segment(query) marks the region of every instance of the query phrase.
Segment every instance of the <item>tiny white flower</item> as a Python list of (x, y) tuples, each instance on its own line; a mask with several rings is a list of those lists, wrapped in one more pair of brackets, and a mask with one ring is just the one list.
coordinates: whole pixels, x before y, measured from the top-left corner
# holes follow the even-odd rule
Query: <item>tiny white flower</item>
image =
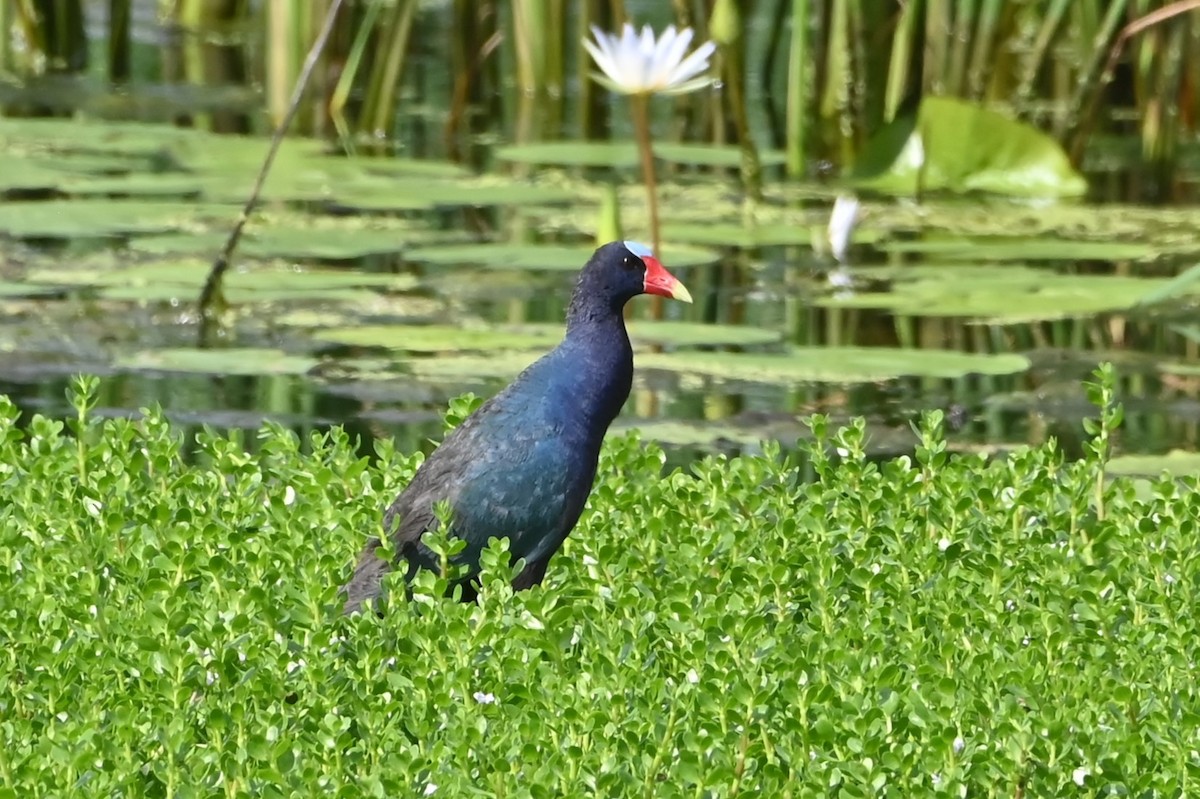
[(847, 195), (839, 195), (836, 199), (832, 210), (828, 226), (828, 238), (834, 258), (839, 262), (843, 262), (850, 243), (858, 218), (860, 210), (860, 201), (855, 197)]
[(932, 785), (935, 789), (941, 785), (942, 779), (940, 773), (935, 772), (930, 777)]
[(952, 542), (947, 538), (943, 537), (938, 542), (938, 547), (940, 551), (944, 552), (951, 546)]
[(84, 498), (84, 505), (87, 512), (94, 517), (99, 516), (104, 505), (99, 500), (92, 498)]
[(1164, 576), (1164, 581), (1168, 584), (1172, 584), (1177, 580), (1171, 573), (1166, 573)]
[(1072, 774), (1072, 779), (1075, 784), (1082, 787), (1084, 785), (1086, 777), (1090, 776), (1091, 772), (1087, 767), (1082, 766), (1075, 769)]
[(848, 457), (850, 453), (848, 449), (843, 447), (837, 447), (835, 450), (838, 455), (843, 458)]
[(704, 42), (689, 55), (684, 55), (695, 33), (689, 28), (678, 30), (670, 25), (657, 39), (649, 26), (644, 26), (639, 36), (631, 24), (626, 23), (620, 36), (603, 32), (595, 26), (591, 27), (595, 42), (585, 39), (583, 44), (603, 74), (593, 74), (594, 79), (613, 91), (625, 94), (682, 94), (707, 86), (712, 79), (706, 76), (696, 77), (707, 69), (710, 57), (717, 47), (712, 41)]
[(962, 752), (965, 747), (965, 743), (964, 739), (960, 736), (956, 736), (952, 744), (953, 751), (957, 754)]
[(473, 694), (473, 698), (480, 704), (492, 704), (497, 701), (493, 693), (478, 692), (478, 691)]
[(423, 793), (427, 797), (432, 796), (438, 790), (438, 786), (433, 783), (430, 783), (425, 786)]
[(872, 575), (878, 575), (881, 571), (881, 567), (879, 563), (874, 563), (871, 567)]
[(291, 506), (296, 501), (296, 490), (290, 485), (285, 487), (284, 500), (284, 505)]
[(689, 669), (686, 675), (686, 678), (689, 683), (694, 685), (699, 683), (699, 678), (698, 673), (693, 669)]

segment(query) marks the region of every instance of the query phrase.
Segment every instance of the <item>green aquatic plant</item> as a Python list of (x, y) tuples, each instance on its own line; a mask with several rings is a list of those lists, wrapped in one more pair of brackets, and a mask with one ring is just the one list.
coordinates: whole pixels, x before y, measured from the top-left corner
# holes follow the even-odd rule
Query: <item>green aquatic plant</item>
[[(779, 796), (1072, 795), (1193, 795), (1200, 622), (1190, 610), (1200, 567), (1193, 536), (1200, 505), (1195, 467), (1137, 489), (1125, 476), (1104, 481), (1102, 519), (1095, 491), (1108, 446), (1089, 447), (1077, 462), (1052, 443), (993, 459), (948, 453), (941, 413), (927, 413), (916, 427), (912, 456), (869, 458), (861, 419), (837, 430), (817, 415), (802, 469), (772, 445), (755, 457), (711, 457), (663, 475), (663, 453), (629, 433), (607, 441), (589, 508), (552, 569), (554, 588), (512, 593), (506, 544), (494, 541), (482, 554), (482, 599), (475, 605), (442, 601), (446, 578), (424, 571), (413, 580), (411, 600), (393, 590), (382, 613), (342, 617), (336, 583), (420, 459), (380, 439), (371, 459), (339, 428), (302, 438), (273, 423), (258, 430), (254, 452), (241, 434), (202, 431), (192, 443), (155, 408), (129, 419), (97, 413), (97, 380), (85, 377), (70, 390), (70, 419), (28, 418), (0, 397), (0, 576), (1, 771), (5, 795), (341, 795), (394, 796), (527, 795)], [(452, 404), (447, 423), (459, 423), (476, 401), (467, 397)], [(1096, 398), (1111, 402), (1112, 373), (1098, 374)], [(425, 543), (447, 553), (451, 542), (431, 535)]]

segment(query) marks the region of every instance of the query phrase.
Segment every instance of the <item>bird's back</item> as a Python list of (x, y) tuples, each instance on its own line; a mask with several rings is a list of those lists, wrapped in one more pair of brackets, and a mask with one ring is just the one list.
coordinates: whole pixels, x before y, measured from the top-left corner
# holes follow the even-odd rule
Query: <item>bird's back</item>
[[(392, 531), (397, 553), (409, 560), (410, 566), (437, 569), (438, 558), (420, 542), (421, 535), (435, 525), (434, 505), (442, 500), (450, 501), (452, 534), (467, 541), (457, 560), (476, 571), (480, 553), (491, 537), (509, 538), (512, 557), (541, 570), (577, 522), (592, 487), (601, 443), (608, 426), (628, 395), (633, 367), (627, 339), (610, 356), (565, 342), (527, 369), (515, 382), (489, 400), (457, 428), (431, 454), (384, 515), (384, 529)], [(379, 582), (390, 566), (376, 556), (377, 538), (366, 547), (347, 590), (347, 611), (378, 595)]]

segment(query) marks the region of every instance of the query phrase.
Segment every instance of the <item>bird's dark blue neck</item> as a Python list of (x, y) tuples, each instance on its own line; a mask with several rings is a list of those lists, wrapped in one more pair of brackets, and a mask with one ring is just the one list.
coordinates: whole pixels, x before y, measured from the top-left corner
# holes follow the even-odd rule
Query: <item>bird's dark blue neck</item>
[(588, 429), (596, 431), (601, 438), (626, 401), (631, 390), (633, 370), (632, 351), (622, 313), (609, 311), (605, 313), (570, 314), (565, 338), (558, 349), (560, 375), (564, 377), (564, 389), (572, 393)]

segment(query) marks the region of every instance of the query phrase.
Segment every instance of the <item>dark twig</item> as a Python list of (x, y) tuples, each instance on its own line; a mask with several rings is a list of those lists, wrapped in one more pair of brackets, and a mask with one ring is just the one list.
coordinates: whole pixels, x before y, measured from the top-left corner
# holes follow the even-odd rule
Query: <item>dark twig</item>
[(220, 299), (222, 280), (251, 212), (257, 203), (265, 181), (285, 133), (293, 120), (317, 62), (328, 41), (343, 0), (333, 0), (321, 28), (306, 57), (292, 94), (286, 113), (275, 131), (251, 192), (221, 252), (213, 264), (208, 275), (199, 299), (200, 325), (199, 347), (203, 348), (209, 345), (221, 311), (213, 307)]

